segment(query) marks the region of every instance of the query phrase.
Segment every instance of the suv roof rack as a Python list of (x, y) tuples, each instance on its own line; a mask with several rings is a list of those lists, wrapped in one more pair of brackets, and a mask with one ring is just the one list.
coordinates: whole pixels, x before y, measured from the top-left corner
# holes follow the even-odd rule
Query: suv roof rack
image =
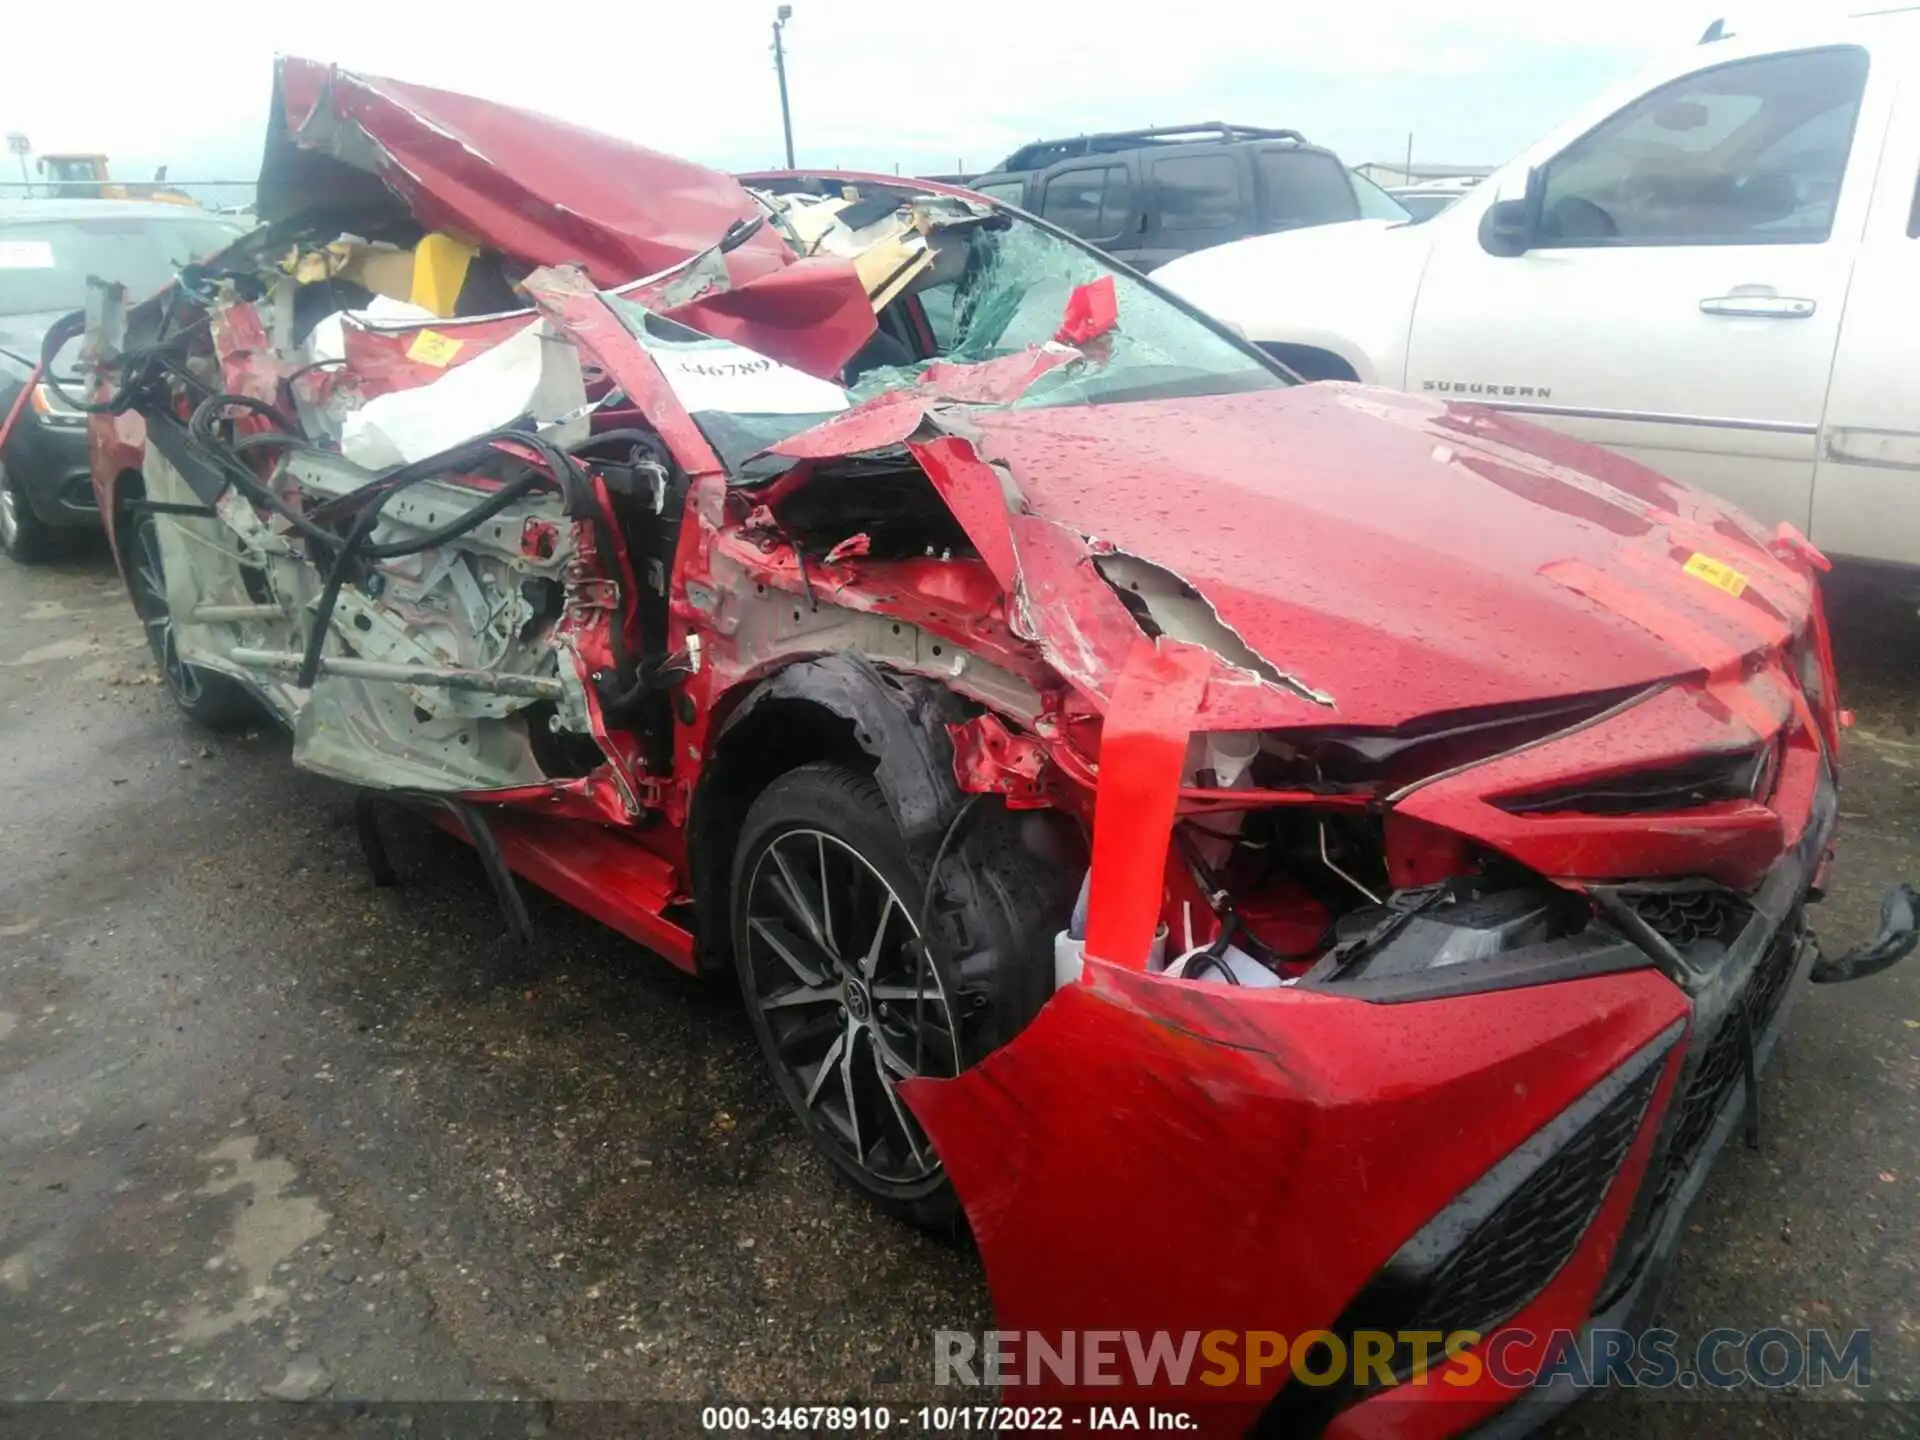
[(1086, 134), (1068, 138), (1035, 141), (1024, 146), (993, 168), (1001, 172), (1039, 169), (1063, 159), (1128, 150), (1147, 145), (1168, 145), (1208, 141), (1281, 140), (1304, 144), (1306, 138), (1296, 130), (1228, 124), (1215, 121)]

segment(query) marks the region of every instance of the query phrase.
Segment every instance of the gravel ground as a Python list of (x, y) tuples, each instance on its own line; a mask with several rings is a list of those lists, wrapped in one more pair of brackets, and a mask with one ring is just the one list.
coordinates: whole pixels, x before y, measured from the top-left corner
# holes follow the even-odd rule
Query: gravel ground
[[(427, 829), (394, 827), (402, 887), (376, 890), (365, 878), (344, 790), (292, 769), (277, 731), (213, 739), (185, 725), (156, 683), (110, 562), (95, 553), (29, 572), (0, 562), (0, 1385), (0, 1399), (261, 1398), (861, 1401), (902, 1406), (924, 1396), (932, 1329), (986, 1329), (990, 1306), (976, 1259), (892, 1224), (839, 1185), (781, 1111), (735, 1005), (560, 906), (529, 894), (547, 952), (533, 980), (507, 990), (483, 983), (501, 928), (472, 854)], [(1912, 1399), (1920, 1387), (1920, 1114), (1920, 962), (1875, 981), (1806, 994), (1764, 1086), (1765, 1143), (1728, 1150), (1696, 1211), (1667, 1310), (1681, 1335), (1782, 1324), (1872, 1330), (1875, 1393)], [(1868, 587), (1839, 597), (1844, 682), (1854, 709), (1842, 868), (1820, 926), (1843, 944), (1869, 932), (1883, 887), (1920, 869), (1920, 624)], [(1568, 1417), (1562, 1436), (1702, 1434), (1694, 1405), (1599, 1403)], [(1811, 1404), (1741, 1408), (1740, 1434), (1802, 1434)]]

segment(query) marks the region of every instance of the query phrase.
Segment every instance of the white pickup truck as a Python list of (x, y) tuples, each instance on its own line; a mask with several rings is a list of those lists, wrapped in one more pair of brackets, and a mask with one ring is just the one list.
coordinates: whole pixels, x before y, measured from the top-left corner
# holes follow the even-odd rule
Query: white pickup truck
[(1355, 379), (1517, 411), (1729, 498), (1768, 524), (1788, 520), (1830, 554), (1920, 567), (1920, 9), (1832, 20), (1800, 33), (1710, 37), (1587, 110), (1424, 225), (1364, 221), (1253, 238), (1186, 256), (1157, 270), (1155, 280), (1229, 322), (1310, 379)]

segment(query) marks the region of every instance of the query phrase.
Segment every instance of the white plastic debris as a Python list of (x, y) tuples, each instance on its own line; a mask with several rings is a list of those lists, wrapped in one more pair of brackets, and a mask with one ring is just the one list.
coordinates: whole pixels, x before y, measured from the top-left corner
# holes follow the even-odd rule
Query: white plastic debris
[[(1066, 931), (1056, 933), (1054, 944), (1054, 974), (1056, 991), (1077, 982), (1083, 974), (1086, 954), (1085, 940)], [(1157, 972), (1163, 967), (1169, 934), (1168, 926), (1161, 924), (1153, 938), (1147, 958), (1147, 969)]]
[(310, 332), (306, 344), (308, 363), (338, 362), (346, 359), (345, 328), (348, 321), (368, 323), (372, 325), (429, 323), (437, 318), (431, 310), (383, 295), (375, 295), (369, 305), (359, 310), (334, 312), (317, 323)]
[(429, 384), (376, 397), (344, 419), (341, 450), (349, 460), (370, 469), (383, 469), (437, 454), (472, 436), (504, 427), (528, 415), (543, 426), (565, 420), (551, 437), (562, 446), (579, 442), (588, 434), (584, 383), (576, 349), (553, 333), (543, 318), (475, 359), (450, 366), (445, 374)]

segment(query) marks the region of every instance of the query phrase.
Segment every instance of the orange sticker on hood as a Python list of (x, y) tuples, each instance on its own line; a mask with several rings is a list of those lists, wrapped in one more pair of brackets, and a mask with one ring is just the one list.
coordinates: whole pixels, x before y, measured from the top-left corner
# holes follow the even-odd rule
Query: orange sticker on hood
[(1748, 584), (1746, 576), (1731, 567), (1704, 554), (1695, 552), (1683, 566), (1686, 573), (1736, 597), (1744, 592)]

